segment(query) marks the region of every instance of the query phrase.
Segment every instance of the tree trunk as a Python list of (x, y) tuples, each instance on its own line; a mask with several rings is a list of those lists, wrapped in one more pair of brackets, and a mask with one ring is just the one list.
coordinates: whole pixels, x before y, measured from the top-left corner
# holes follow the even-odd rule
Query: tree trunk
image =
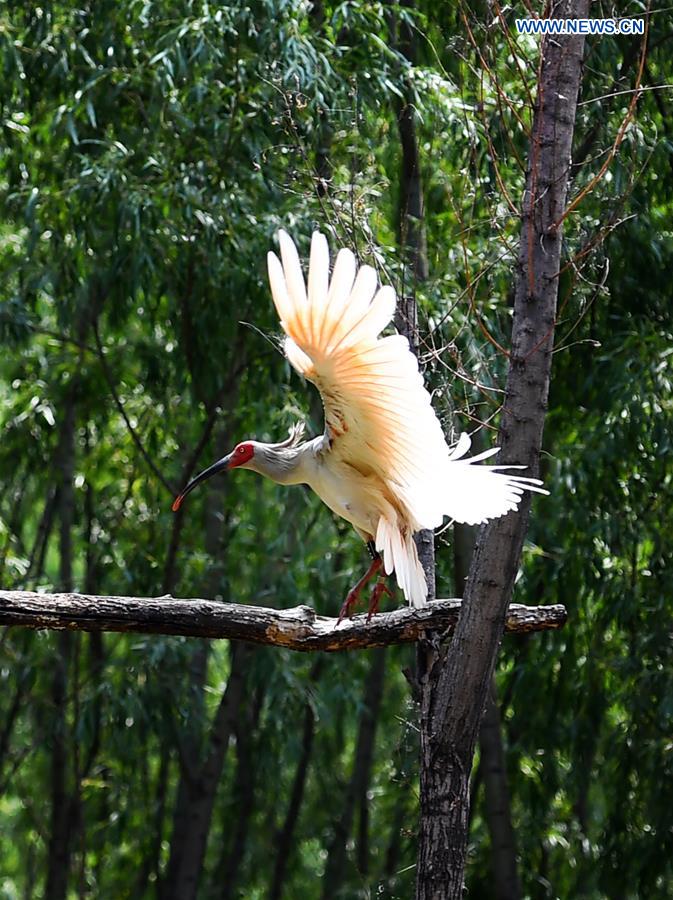
[(254, 811), (254, 800), (257, 771), (255, 763), (257, 756), (254, 737), (258, 728), (265, 695), (265, 686), (263, 682), (261, 687), (257, 689), (256, 696), (241, 708), (236, 727), (236, 754), (237, 762), (234, 776), (233, 793), (235, 802), (232, 833), (232, 838), (227, 851), (223, 851), (218, 870), (221, 885), (220, 900), (230, 900), (241, 895), (237, 887), (243, 865), (251, 818)]
[(53, 525), (54, 516), (58, 499), (58, 488), (50, 484), (47, 493), (44, 508), (37, 531), (35, 540), (30, 557), (28, 569), (24, 582), (27, 588), (32, 584), (33, 588), (38, 584), (42, 575), (47, 546)]
[[(505, 759), (495, 677), (493, 676), (479, 735), (480, 751), (480, 768), (485, 790), (485, 812), (491, 842), (492, 886), (494, 900), (520, 900), (521, 891), (518, 874), (515, 836), (511, 818), (510, 800), (506, 774)], [(454, 566), (456, 593), (463, 593), (475, 545), (476, 528), (464, 525), (454, 525)], [(483, 447), (473, 445), (478, 452)]]
[(341, 814), (335, 823), (333, 838), (329, 849), (323, 882), (322, 900), (329, 900), (338, 896), (346, 874), (346, 847), (351, 832), (357, 800), (369, 783), (378, 719), (383, 691), (386, 657), (385, 649), (372, 650), (372, 663), (368, 676), (360, 719), (352, 774), (343, 803)]
[[(71, 806), (75, 801), (69, 790), (68, 777), (69, 747), (67, 713), (68, 672), (72, 655), (74, 635), (64, 632), (58, 636), (51, 686), (52, 712), (53, 710), (50, 785), (50, 823), (45, 892), (45, 900), (66, 900), (72, 845), (72, 825)], [(72, 532), (74, 517), (74, 482), (76, 410), (75, 403), (76, 375), (68, 390), (60, 439), (57, 466), (60, 482), (58, 498), (60, 522), (59, 541), (60, 589), (65, 592), (73, 591), (72, 568)]]
[[(308, 770), (313, 748), (315, 729), (315, 717), (310, 699), (308, 697), (305, 703), (301, 750), (290, 794), (290, 799), (284, 821), (275, 842), (276, 857), (272, 879), (269, 891), (269, 900), (281, 900), (289, 860), (293, 845), (293, 838), (303, 799)], [(308, 684), (312, 685), (318, 680), (325, 661), (321, 656), (313, 666), (309, 675)]]
[(149, 825), (148, 844), (141, 865), (134, 883), (133, 896), (141, 898), (147, 896), (150, 879), (154, 880), (157, 890), (156, 896), (161, 896), (161, 883), (158, 876), (159, 872), (166, 814), (166, 799), (170, 769), (170, 745), (162, 744), (160, 751), (160, 761), (155, 787), (152, 794), (151, 807), (147, 810)]
[[(401, 150), (400, 199), (399, 221), (398, 225), (400, 246), (406, 249), (414, 285), (426, 280), (428, 276), (427, 245), (425, 223), (425, 209), (419, 151), (416, 129), (415, 110), (412, 101), (413, 92), (411, 84), (405, 79), (405, 96), (397, 100), (396, 111)], [(416, 61), (416, 37), (408, 18), (404, 17), (397, 22), (397, 34), (394, 39), (400, 51), (413, 66)], [(402, 6), (412, 8), (413, 4), (404, 0)]]
[(11, 738), (19, 713), (23, 706), (23, 700), (29, 688), (30, 681), (25, 671), (17, 674), (16, 683), (16, 687), (8, 707), (4, 722), (0, 731), (0, 794), (2, 794), (2, 773), (5, 760), (9, 753), (11, 744)]
[[(193, 640), (189, 667), (191, 700), (190, 719), (180, 749), (180, 777), (173, 815), (173, 825), (170, 854), (166, 880), (166, 888), (170, 897), (180, 871), (188, 882), (197, 885), (200, 872), (193, 871), (187, 876), (187, 870), (202, 864), (211, 818), (205, 827), (203, 823), (195, 827), (195, 818), (209, 813), (202, 801), (202, 789), (200, 785), (204, 772), (204, 762), (201, 757), (205, 727), (204, 716), (205, 691), (210, 645), (206, 640)], [(223, 542), (223, 532), (220, 511), (226, 507), (226, 483), (218, 479), (206, 496), (205, 549), (212, 561), (220, 559)], [(211, 595), (216, 596), (220, 589), (220, 565), (215, 563), (209, 573), (207, 587)], [(176, 576), (177, 550), (168, 554), (165, 578), (173, 580)], [(228, 437), (226, 430), (218, 434), (216, 442), (216, 455), (223, 456)], [(211, 787), (214, 792), (219, 781), (220, 770), (212, 775), (217, 779)], [(201, 848), (194, 846), (198, 835), (203, 844)], [(220, 758), (223, 765), (225, 755)]]
[[(509, 514), (481, 529), (468, 580), (462, 612), (452, 641), (422, 684), (421, 747), (421, 807), (417, 877), (417, 900), (456, 900), (463, 897), (468, 824), (469, 782), (476, 740), (499, 644), (502, 627), (520, 559), (530, 505), (530, 497), (526, 497), (518, 514)], [(523, 205), (520, 249), (516, 274), (512, 344), (500, 435), (500, 463), (521, 463), (537, 471), (549, 384), (561, 251), (562, 229), (560, 225), (566, 202), (572, 141), (581, 73), (584, 38), (557, 36), (542, 43), (540, 78)], [(563, 0), (554, 10), (555, 17), (586, 17), (589, 0)]]
[(479, 734), (482, 774), (484, 783), (486, 819), (491, 840), (492, 886), (494, 900), (521, 900), (521, 889), (517, 868), (516, 843), (511, 817), (510, 799), (507, 781), (501, 723), (496, 690), (495, 678), (493, 678)]
[(186, 818), (184, 825), (176, 820), (175, 825), (180, 827), (179, 840), (175, 835), (171, 843), (171, 852), (164, 894), (167, 900), (191, 900), (198, 896), (198, 885), (203, 865), (216, 791), (231, 736), (234, 730), (244, 692), (244, 675), (248, 667), (248, 657), (252, 651), (247, 645), (231, 644), (232, 663), (229, 679), (216, 713), (210, 730), (205, 761), (197, 771), (186, 775), (181, 782), (183, 797), (178, 799), (178, 807)]

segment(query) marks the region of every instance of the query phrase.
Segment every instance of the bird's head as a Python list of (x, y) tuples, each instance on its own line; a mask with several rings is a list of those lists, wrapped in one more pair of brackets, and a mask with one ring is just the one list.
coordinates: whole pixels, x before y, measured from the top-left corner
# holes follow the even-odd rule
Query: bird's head
[(175, 499), (172, 505), (172, 509), (175, 513), (180, 509), (185, 497), (196, 487), (216, 474), (240, 467), (248, 468), (255, 455), (255, 441), (246, 441), (237, 444), (234, 450), (195, 476)]
[(300, 443), (304, 432), (303, 423), (298, 423), (291, 428), (288, 440), (275, 444), (267, 444), (251, 440), (238, 443), (231, 452), (195, 476), (173, 502), (172, 508), (175, 513), (179, 510), (185, 498), (195, 487), (217, 474), (236, 468), (248, 469), (282, 482), (294, 456), (294, 452)]

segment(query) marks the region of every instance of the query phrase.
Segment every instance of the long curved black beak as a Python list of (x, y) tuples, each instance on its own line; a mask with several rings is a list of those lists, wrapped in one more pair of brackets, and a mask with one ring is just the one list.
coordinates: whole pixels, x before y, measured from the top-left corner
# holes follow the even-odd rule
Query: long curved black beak
[(232, 455), (231, 453), (218, 461), (198, 474), (190, 481), (182, 492), (177, 496), (172, 505), (172, 509), (175, 513), (179, 510), (185, 497), (199, 484), (220, 472), (228, 470)]

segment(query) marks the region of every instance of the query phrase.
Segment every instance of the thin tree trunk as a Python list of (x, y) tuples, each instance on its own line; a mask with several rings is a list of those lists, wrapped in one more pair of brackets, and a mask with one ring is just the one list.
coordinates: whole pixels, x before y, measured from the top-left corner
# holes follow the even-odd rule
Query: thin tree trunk
[[(68, 783), (68, 752), (69, 748), (67, 714), (68, 671), (72, 655), (74, 635), (64, 631), (57, 638), (57, 651), (54, 657), (51, 693), (53, 720), (51, 727), (52, 740), (50, 782), (50, 823), (45, 894), (46, 900), (65, 900), (67, 893), (73, 835), (71, 829), (71, 804), (75, 799), (70, 793)], [(57, 468), (60, 480), (59, 497), (59, 515), (60, 589), (65, 592), (73, 591), (72, 568), (72, 533), (74, 514), (75, 416), (75, 402), (76, 384), (70, 386), (65, 406)]]
[[(396, 100), (396, 112), (401, 151), (399, 230), (399, 244), (406, 250), (413, 280), (413, 286), (426, 280), (428, 276), (427, 245), (425, 223), (425, 208), (420, 161), (420, 154), (416, 130), (416, 115), (412, 100), (414, 91), (411, 84), (405, 77), (404, 84), (404, 97)], [(415, 65), (417, 53), (416, 34), (407, 17), (402, 17), (393, 23), (397, 30), (393, 38), (399, 50), (411, 65)], [(404, 0), (401, 5), (410, 10), (414, 3)]]
[(146, 851), (136, 880), (133, 896), (138, 897), (145, 897), (152, 876), (154, 876), (158, 897), (161, 893), (161, 884), (158, 878), (159, 867), (166, 815), (166, 797), (167, 793), (170, 767), (170, 747), (162, 743), (160, 750), (160, 763), (151, 808), (153, 812), (150, 818), (151, 825), (149, 831), (149, 851)]
[[(205, 641), (197, 640), (192, 642), (192, 654), (189, 664), (189, 683), (191, 696), (190, 713), (190, 725), (184, 738), (178, 737), (180, 768), (180, 776), (172, 814), (173, 821), (170, 842), (170, 853), (166, 871), (158, 886), (158, 895), (167, 900), (173, 896), (178, 873), (185, 865), (185, 854), (187, 850), (188, 833), (192, 817), (191, 804), (195, 801), (194, 782), (201, 764), (199, 756), (202, 744), (199, 733), (203, 728), (203, 702), (209, 649)], [(174, 518), (164, 569), (162, 589), (169, 596), (175, 588), (178, 574), (177, 559), (181, 539), (182, 523), (181, 512)], [(218, 497), (220, 485), (215, 483), (213, 492), (207, 495), (206, 532), (206, 544), (211, 533), (211, 505), (214, 497)], [(143, 869), (147, 870), (157, 856), (156, 847), (152, 846), (150, 855), (152, 859), (144, 864)]]
[(15, 690), (8, 709), (2, 729), (0, 731), (0, 774), (1, 774), (5, 759), (9, 752), (13, 729), (23, 704), (23, 699), (28, 688), (29, 680), (26, 674), (22, 673), (17, 678)]
[[(0, 574), (5, 582), (5, 570), (6, 558), (11, 545), (14, 540), (24, 556), (26, 552), (20, 533), (20, 527), (24, 517), (23, 505), (25, 497), (27, 483), (30, 475), (30, 469), (22, 474), (18, 485), (11, 484), (5, 495), (11, 498), (11, 512), (8, 518), (6, 536), (0, 554)], [(19, 583), (26, 584), (27, 572)], [(34, 552), (35, 547), (32, 548), (31, 559)]]
[(164, 568), (164, 573), (161, 590), (164, 595), (171, 595), (174, 589), (178, 579), (177, 559), (181, 541), (182, 527), (184, 519), (182, 509), (175, 514), (172, 521), (171, 533)]
[(369, 785), (366, 783), (361, 786), (361, 790), (358, 799), (358, 828), (356, 844), (356, 866), (359, 873), (365, 880), (369, 873), (369, 857), (370, 853), (369, 830)]
[[(178, 873), (196, 865), (196, 859), (203, 859), (205, 848), (197, 852), (194, 843), (194, 827), (195, 805), (205, 812), (200, 796), (200, 790), (194, 790), (203, 773), (201, 754), (203, 745), (205, 688), (210, 645), (206, 640), (194, 640), (192, 644), (192, 654), (190, 664), (191, 720), (180, 750), (181, 772), (173, 815), (173, 826), (170, 855), (166, 881), (169, 893), (175, 883)], [(211, 560), (219, 559), (223, 543), (222, 524), (220, 516), (221, 509), (226, 507), (226, 485), (224, 481), (216, 481), (206, 496), (206, 511), (205, 548)], [(216, 596), (220, 589), (220, 567), (215, 563), (209, 574), (207, 586), (210, 594)], [(166, 572), (166, 578), (172, 581), (175, 571), (176, 554), (169, 551)], [(216, 439), (216, 453), (222, 456), (229, 436), (222, 431)], [(191, 855), (191, 862), (186, 861), (186, 855)], [(204, 840), (208, 837), (200, 830)], [(193, 872), (191, 877), (198, 878)]]
[[(100, 829), (88, 828), (87, 815), (88, 810), (95, 824), (106, 819), (105, 804), (97, 797), (86, 803), (79, 802), (80, 813), (78, 827), (80, 842), (79, 877), (79, 896), (86, 897), (87, 849), (95, 858), (104, 853), (104, 841)], [(84, 591), (94, 593), (100, 589), (100, 555), (95, 552), (95, 546), (92, 542), (95, 516), (95, 493), (91, 484), (87, 482), (84, 497), (84, 517), (83, 538), (85, 553)], [(101, 746), (103, 712), (105, 700), (103, 692), (95, 691), (87, 712), (88, 726), (85, 731), (90, 735), (89, 745), (76, 755), (76, 760), (81, 760), (77, 777), (78, 785), (89, 776), (96, 762)], [(84, 678), (89, 684), (98, 685), (103, 683), (105, 676), (105, 641), (103, 633), (90, 633), (84, 644), (86, 649)], [(90, 436), (87, 432), (86, 443), (87, 456), (91, 451)], [(75, 697), (78, 698), (78, 686), (76, 682), (74, 690)], [(72, 731), (76, 734), (78, 724), (75, 720)]]
[(169, 900), (191, 900), (198, 896), (198, 886), (203, 864), (217, 786), (243, 697), (244, 677), (252, 650), (245, 644), (231, 644), (232, 663), (229, 679), (216, 713), (210, 730), (205, 761), (199, 770), (180, 781), (185, 795), (178, 804), (186, 817), (185, 828), (181, 829), (179, 841), (174, 838), (171, 844), (171, 855), (165, 887), (165, 897)]
[(264, 700), (264, 685), (258, 690), (254, 704), (241, 708), (236, 727), (236, 751), (237, 763), (234, 777), (235, 809), (233, 834), (228, 853), (224, 854), (218, 868), (221, 884), (220, 900), (229, 900), (241, 894), (236, 888), (245, 854), (251, 816), (253, 812), (256, 774), (255, 755), (253, 736), (258, 726)]
[(409, 813), (408, 804), (405, 796), (406, 792), (402, 792), (395, 809), (390, 834), (390, 838), (386, 854), (384, 870), (384, 877), (386, 885), (390, 888), (392, 896), (394, 896), (395, 881), (402, 850), (402, 829), (408, 821)]
[[(293, 839), (303, 799), (308, 770), (313, 748), (315, 729), (315, 717), (310, 699), (305, 702), (301, 750), (290, 794), (290, 799), (284, 821), (275, 842), (276, 854), (273, 874), (269, 892), (269, 900), (281, 900), (285, 883), (285, 879), (293, 845)], [(321, 656), (312, 667), (308, 680), (309, 686), (317, 681), (325, 661)]]
[(372, 663), (367, 679), (362, 712), (360, 718), (352, 775), (343, 802), (341, 814), (335, 822), (333, 839), (329, 848), (324, 877), (322, 894), (323, 900), (329, 900), (338, 896), (346, 875), (346, 850), (352, 827), (357, 800), (369, 783), (375, 743), (375, 737), (383, 691), (386, 660), (385, 648), (372, 651)]
[(203, 745), (204, 721), (204, 690), (207, 671), (208, 649), (207, 642), (195, 639), (189, 664), (190, 713), (185, 736), (178, 736), (180, 767), (180, 777), (173, 812), (173, 823), (170, 844), (170, 852), (166, 878), (166, 883), (169, 893), (180, 869), (184, 864), (184, 857), (187, 850), (188, 834), (191, 826), (192, 814), (191, 805), (194, 801), (194, 784), (198, 780), (200, 768), (202, 764), (201, 755)]
[(58, 487), (50, 486), (48, 490), (43, 512), (38, 528), (25, 579), (26, 586), (36, 587), (43, 573), (46, 552), (53, 525), (54, 516), (58, 502)]
[[(464, 605), (455, 634), (444, 655), (427, 675), (422, 685), (421, 746), (421, 807), (417, 877), (417, 900), (456, 900), (463, 897), (468, 830), (469, 782), (475, 746), (508, 605), (520, 559), (531, 499), (524, 499), (519, 513), (505, 516), (481, 529), (466, 588)], [(549, 385), (561, 252), (562, 218), (565, 207), (584, 40), (581, 36), (556, 36), (542, 41), (541, 70), (523, 207), (521, 240), (516, 276), (512, 345), (500, 435), (500, 463), (522, 463), (537, 471)], [(587, 16), (588, 0), (562, 0), (553, 11), (553, 16), (580, 18)]]
[(497, 698), (495, 678), (493, 678), (479, 734), (482, 774), (484, 783), (486, 819), (491, 840), (492, 886), (494, 900), (521, 900), (521, 887), (518, 875), (515, 834), (511, 818), (510, 798), (507, 780), (500, 714)]

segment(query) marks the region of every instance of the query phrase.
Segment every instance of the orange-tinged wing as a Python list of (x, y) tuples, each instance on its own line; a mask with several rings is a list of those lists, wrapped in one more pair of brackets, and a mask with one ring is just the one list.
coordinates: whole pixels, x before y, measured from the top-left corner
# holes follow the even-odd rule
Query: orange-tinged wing
[(317, 386), (322, 396), (331, 453), (366, 473), (374, 473), (383, 480), (406, 510), (412, 529), (437, 527), (447, 515), (460, 522), (479, 523), (515, 509), (524, 490), (539, 490), (539, 481), (499, 472), (497, 468), (472, 465), (498, 451), (494, 449), (468, 460), (461, 458), (469, 447), (469, 439), (463, 438), (453, 453), (447, 445), (407, 339), (399, 335), (379, 337), (395, 312), (395, 294), (391, 287), (379, 287), (374, 269), (363, 264), (358, 271), (353, 253), (345, 248), (339, 251), (330, 280), (328, 246), (324, 235), (313, 233), (307, 289), (296, 248), (288, 234), (281, 230), (279, 237), (281, 260), (273, 253), (268, 254), (269, 277), (274, 301), (286, 335), (285, 352), (294, 368)]

